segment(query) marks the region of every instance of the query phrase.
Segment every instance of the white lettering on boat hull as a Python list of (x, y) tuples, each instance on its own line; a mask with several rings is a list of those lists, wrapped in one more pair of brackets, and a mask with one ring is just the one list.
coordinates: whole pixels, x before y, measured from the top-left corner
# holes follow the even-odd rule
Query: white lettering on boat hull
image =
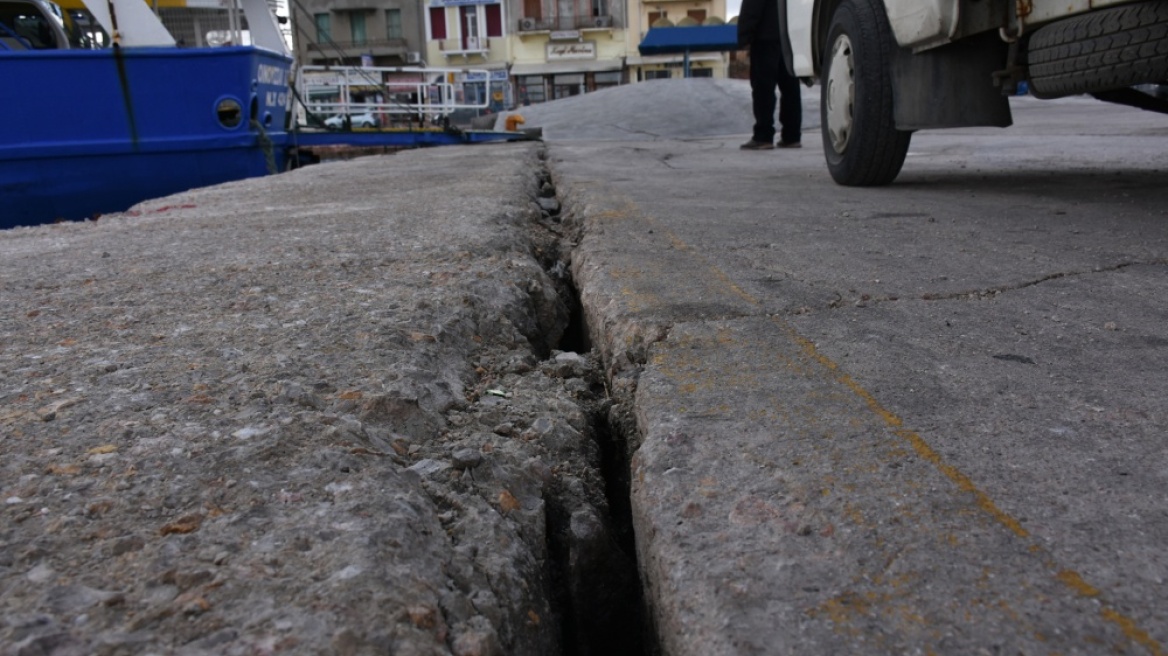
[(257, 68), (256, 79), (258, 83), (263, 85), (286, 86), (288, 79), (288, 69), (281, 67), (263, 64), (259, 64)]

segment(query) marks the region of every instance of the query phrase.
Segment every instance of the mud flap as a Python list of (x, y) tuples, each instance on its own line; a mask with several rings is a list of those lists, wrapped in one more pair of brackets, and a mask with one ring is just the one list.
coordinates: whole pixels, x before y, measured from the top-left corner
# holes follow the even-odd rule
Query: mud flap
[(994, 82), (994, 72), (1005, 68), (1009, 47), (991, 31), (981, 35), (915, 54), (909, 49), (899, 48), (893, 59), (892, 74), (894, 89), (894, 112), (896, 127), (901, 130), (910, 130), (983, 126), (1006, 127), (1012, 125), (1012, 117), (1007, 98)]

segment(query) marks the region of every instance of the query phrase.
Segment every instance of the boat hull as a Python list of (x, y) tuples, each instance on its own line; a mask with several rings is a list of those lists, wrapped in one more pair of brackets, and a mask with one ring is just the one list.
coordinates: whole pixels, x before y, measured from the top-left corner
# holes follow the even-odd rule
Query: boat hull
[(7, 119), (0, 124), (0, 228), (88, 218), (104, 213), (122, 211), (139, 202), (193, 188), (278, 172), (286, 166), (290, 58), (254, 47), (217, 48), (152, 48), (0, 52), (0, 66), (10, 82), (0, 86), (0, 98)]

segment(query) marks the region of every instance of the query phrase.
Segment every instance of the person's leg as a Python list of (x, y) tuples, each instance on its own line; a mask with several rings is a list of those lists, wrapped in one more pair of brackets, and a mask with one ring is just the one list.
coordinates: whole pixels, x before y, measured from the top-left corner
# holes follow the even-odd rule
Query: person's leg
[(753, 141), (772, 144), (775, 136), (776, 83), (781, 61), (779, 53), (778, 42), (757, 41), (750, 46), (750, 77), (752, 96), (752, 106), (755, 123), (753, 127)]
[(779, 105), (779, 124), (781, 129), (780, 136), (781, 143), (786, 144), (801, 142), (801, 125), (802, 119), (801, 86), (799, 80), (788, 72), (785, 65), (780, 60), (776, 79), (780, 94)]

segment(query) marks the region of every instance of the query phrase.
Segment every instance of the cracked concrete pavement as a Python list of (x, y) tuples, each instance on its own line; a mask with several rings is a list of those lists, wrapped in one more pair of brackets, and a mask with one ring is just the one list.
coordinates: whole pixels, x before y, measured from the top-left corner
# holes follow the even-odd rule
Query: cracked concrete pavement
[[(549, 464), (574, 442), (572, 399), (592, 390), (591, 375), (564, 377), (558, 358), (539, 363), (524, 343), (550, 330), (525, 319), (568, 258), (610, 399), (605, 425), (631, 438), (632, 511), (641, 578), (661, 654), (1164, 653), (1168, 638), (1168, 451), (1164, 444), (1168, 225), (1168, 126), (1162, 117), (1085, 100), (1015, 100), (1016, 128), (917, 134), (898, 184), (884, 189), (845, 189), (830, 183), (818, 143), (814, 90), (805, 90), (805, 149), (743, 153), (750, 99), (743, 82), (686, 80), (615, 89), (525, 111), (526, 127), (544, 127), (548, 143), (453, 147), (335, 164), (191, 193), (192, 204), (157, 201), (158, 212), (87, 225), (45, 227), (10, 237), (44, 241), (43, 251), (90, 255), (38, 261), (90, 295), (88, 267), (143, 263), (169, 274), (153, 287), (128, 277), (99, 304), (77, 291), (72, 300), (88, 313), (119, 310), (139, 293), (160, 296), (142, 309), (145, 322), (179, 322), (158, 335), (212, 343), (241, 311), (320, 313), (321, 320), (272, 322), (272, 343), (244, 349), (257, 362), (231, 377), (169, 364), (166, 348), (150, 347), (150, 391), (156, 395), (197, 375), (226, 389), (176, 405), (145, 399), (149, 432), (102, 435), (103, 427), (131, 417), (112, 405), (75, 406), (49, 422), (16, 406), (1, 417), (11, 458), (4, 490), (10, 523), (0, 532), (0, 574), (13, 591), (0, 624), (0, 647), (42, 648), (100, 638), (107, 653), (131, 653), (148, 639), (180, 653), (385, 653), (587, 653), (578, 636), (592, 620), (530, 604), (548, 595), (573, 608), (614, 606), (577, 601), (576, 589), (549, 590), (556, 550), (581, 585), (613, 580), (601, 567), (581, 566), (576, 533), (610, 543), (605, 533), (540, 511), (599, 476)], [(10, 280), (12, 380), (7, 403), (39, 407), (77, 374), (142, 387), (137, 368), (84, 365), (93, 345), (43, 338), (18, 323), (37, 320), (54, 292), (26, 273)], [(439, 418), (449, 430), (400, 437), (400, 418), (354, 414), (359, 399), (402, 386), (424, 390), (444, 381), (457, 392)], [(191, 449), (214, 454), (225, 448), (201, 426), (254, 420), (261, 410), (298, 438), (253, 436), (270, 463), (257, 469), (242, 446), (225, 451), (216, 471), (202, 469), (170, 443), (197, 429)], [(105, 464), (149, 446), (149, 477), (116, 483), (167, 499), (136, 507), (121, 497), (70, 513), (94, 479), (125, 471)], [(217, 502), (205, 525), (182, 535), (155, 524), (220, 491), (199, 481), (237, 467), (253, 504)], [(336, 499), (334, 479), (395, 488), (425, 519), (401, 519), (385, 490)], [(347, 538), (296, 535), (347, 512), (377, 529)], [(233, 264), (192, 278), (167, 253), (181, 242), (196, 260), (205, 251)], [(567, 231), (534, 198), (546, 165)], [(306, 580), (361, 557), (382, 574)], [(126, 554), (113, 520), (145, 521), (136, 552)], [(240, 306), (211, 293), (191, 296), (203, 285), (237, 285)], [(118, 239), (121, 222), (152, 226), (125, 233), (155, 245), (136, 249)], [(31, 346), (46, 349), (53, 372), (23, 362)], [(630, 628), (591, 630), (611, 644), (630, 643)], [(184, 230), (224, 242), (221, 249), (173, 239)], [(46, 620), (41, 594), (71, 611)], [(143, 610), (150, 626), (114, 630)], [(290, 602), (247, 604), (274, 589)], [(140, 579), (117, 558), (157, 570)], [(412, 530), (427, 537), (415, 542), (383, 538)], [(240, 275), (269, 278), (262, 286), (231, 282)], [(328, 359), (329, 371), (287, 364)], [(92, 320), (89, 331), (128, 329)], [(282, 188), (300, 201), (270, 202)], [(543, 224), (539, 240), (517, 227)]]
[(601, 140), (592, 129), (552, 130), (548, 161), (568, 209), (585, 216), (585, 237), (572, 259), (590, 329), (613, 381), (635, 380), (634, 418), (640, 444), (633, 461), (633, 511), (642, 576), (662, 650), (667, 654), (1006, 653), (1164, 653), (1168, 640), (1168, 465), (1164, 330), (1168, 292), (1168, 120), (1082, 98), (1052, 102), (1019, 98), (1012, 129), (917, 133), (898, 183), (883, 189), (838, 188), (827, 176), (817, 129), (809, 129), (801, 151), (741, 152), (735, 136), (669, 134), (663, 138)]

